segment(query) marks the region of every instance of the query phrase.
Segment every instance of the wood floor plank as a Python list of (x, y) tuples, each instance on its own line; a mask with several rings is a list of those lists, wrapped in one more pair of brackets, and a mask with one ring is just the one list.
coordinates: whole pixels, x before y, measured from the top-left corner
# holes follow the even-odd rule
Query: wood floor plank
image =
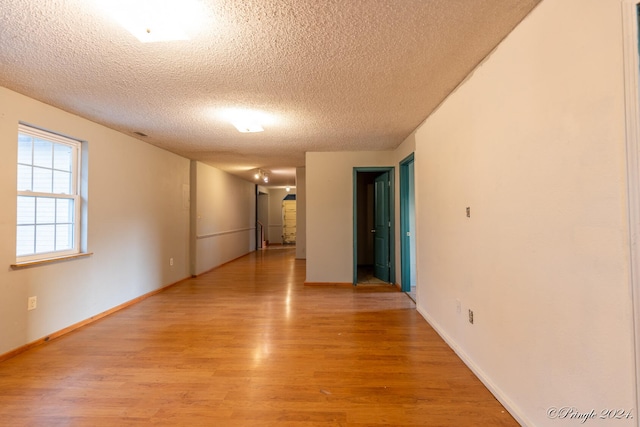
[(305, 263), (294, 258), (295, 248), (258, 251), (196, 278), (190, 279), (96, 322), (0, 363), (0, 425), (23, 426), (295, 426), (518, 426), (516, 422), (416, 311), (412, 300), (392, 286), (350, 287), (304, 286)]

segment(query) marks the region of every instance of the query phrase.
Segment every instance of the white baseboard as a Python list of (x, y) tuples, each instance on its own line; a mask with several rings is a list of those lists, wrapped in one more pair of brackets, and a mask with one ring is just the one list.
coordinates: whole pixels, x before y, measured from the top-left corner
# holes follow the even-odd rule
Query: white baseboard
[(522, 426), (527, 426), (531, 427), (535, 425), (524, 416), (517, 405), (491, 380), (481, 368), (477, 366), (474, 362), (439, 325), (430, 315), (417, 306), (416, 308), (418, 312), (440, 336), (477, 377), (516, 420)]

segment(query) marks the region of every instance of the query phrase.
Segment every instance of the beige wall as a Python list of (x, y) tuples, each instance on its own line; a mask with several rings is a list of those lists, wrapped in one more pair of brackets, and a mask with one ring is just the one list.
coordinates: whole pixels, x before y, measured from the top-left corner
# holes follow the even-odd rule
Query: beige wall
[(241, 256), (255, 249), (255, 211), (256, 207), (255, 190), (255, 184), (238, 178), (218, 169), (199, 162), (192, 162), (197, 169), (196, 178), (196, 198), (194, 207), (196, 220), (195, 229), (196, 248), (195, 261), (195, 274), (200, 274)]
[(306, 177), (307, 275), (307, 282), (327, 282), (352, 283), (353, 276), (353, 167), (393, 166), (393, 153), (380, 151), (378, 152), (339, 152), (323, 153), (311, 152), (306, 154)]
[[(571, 405), (585, 412), (613, 407), (635, 409), (632, 310), (629, 278), (625, 170), (624, 98), (622, 74), (621, 2), (608, 0), (544, 0), (476, 71), (415, 133), (418, 217), (418, 309), (526, 425), (545, 426), (576, 425), (577, 420), (548, 419), (547, 408)], [(638, 425), (635, 420), (588, 420), (587, 425)], [(475, 324), (467, 322), (467, 309), (473, 309)], [(456, 300), (461, 301), (462, 313), (456, 313)], [(464, 216), (466, 207), (471, 206), (471, 219)]]
[[(185, 159), (89, 121), (0, 87), (0, 144), (4, 152), (0, 159), (0, 242), (0, 302), (0, 355), (166, 285), (179, 281), (189, 275), (188, 255), (189, 212), (188, 197), (182, 197), (189, 185), (189, 161)], [(92, 257), (12, 271), (8, 266), (15, 262), (17, 126), (20, 121), (88, 141), (88, 250), (94, 253)], [(28, 296), (38, 296), (38, 308), (32, 311), (26, 309)], [(174, 258), (174, 266), (169, 265), (169, 258)]]
[[(308, 240), (306, 244), (316, 256), (307, 258), (307, 282), (353, 282), (353, 167), (395, 167), (395, 196), (397, 201), (399, 194), (399, 162), (415, 151), (415, 133), (412, 133), (394, 152), (357, 152), (307, 153), (305, 172), (305, 201), (307, 224), (306, 235)], [(395, 237), (396, 283), (400, 284), (400, 245), (399, 234), (400, 226), (399, 203), (395, 202)], [(330, 269), (326, 268), (329, 262), (336, 264)], [(340, 272), (329, 271), (336, 267)], [(334, 240), (340, 244), (333, 245)]]

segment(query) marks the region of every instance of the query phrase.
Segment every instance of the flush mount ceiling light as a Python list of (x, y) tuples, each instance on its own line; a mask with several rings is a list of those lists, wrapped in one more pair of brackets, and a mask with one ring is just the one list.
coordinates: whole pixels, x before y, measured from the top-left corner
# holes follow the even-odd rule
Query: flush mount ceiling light
[(100, 6), (122, 26), (142, 42), (154, 42), (184, 40), (189, 39), (187, 31), (192, 30), (200, 24), (204, 12), (201, 4), (196, 0), (96, 0)]
[(235, 109), (227, 109), (220, 112), (220, 117), (226, 121), (230, 122), (239, 132), (246, 133), (252, 133), (264, 131), (263, 125), (267, 125), (273, 123), (273, 117), (263, 112), (252, 110), (233, 108)]
[(263, 132), (264, 130), (261, 125), (255, 122), (243, 121), (235, 121), (231, 122), (236, 129), (242, 133), (250, 133)]

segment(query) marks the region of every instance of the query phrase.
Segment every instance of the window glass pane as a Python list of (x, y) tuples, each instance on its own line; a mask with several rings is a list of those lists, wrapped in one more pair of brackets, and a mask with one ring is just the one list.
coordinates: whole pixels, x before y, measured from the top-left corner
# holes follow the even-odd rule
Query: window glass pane
[(75, 246), (78, 229), (76, 218), (76, 200), (58, 196), (77, 195), (77, 168), (76, 157), (82, 147), (79, 142), (56, 135), (46, 136), (47, 132), (36, 129), (20, 124), (18, 133), (17, 196), (17, 216), (16, 227), (17, 233), (16, 256), (36, 259), (41, 254), (46, 258), (50, 252), (76, 250)]
[(71, 173), (54, 170), (53, 173), (53, 192), (57, 194), (71, 194)]
[(34, 167), (33, 170), (33, 191), (37, 192), (41, 192), (52, 193), (52, 169), (45, 169)]
[(34, 159), (33, 163), (34, 165), (48, 168), (52, 168), (53, 164), (53, 153), (52, 148), (53, 144), (48, 141), (36, 138), (34, 141), (34, 153), (33, 157)]
[(57, 199), (56, 204), (56, 221), (58, 224), (63, 223), (74, 223), (74, 199)]
[(34, 253), (35, 245), (35, 226), (31, 225), (32, 226), (17, 226), (17, 256), (29, 255)]
[(19, 134), (18, 139), (18, 163), (28, 164), (32, 164), (32, 137), (23, 134)]
[(56, 225), (56, 229), (55, 250), (68, 250), (73, 248), (73, 231), (72, 226), (67, 224), (61, 225)]
[(30, 166), (18, 165), (18, 186), (17, 191), (32, 191), (32, 167)]
[[(55, 221), (55, 203), (56, 199), (50, 198), (44, 198), (38, 197), (36, 203), (36, 224), (53, 224)], [(38, 239), (40, 238), (38, 234)]]
[(17, 222), (19, 225), (30, 224), (35, 224), (35, 198), (33, 197), (18, 196), (17, 215)]
[(70, 172), (72, 168), (72, 147), (61, 144), (54, 144), (54, 169), (62, 170)]
[(55, 247), (55, 225), (37, 225), (36, 228), (36, 253), (50, 252), (54, 251)]

